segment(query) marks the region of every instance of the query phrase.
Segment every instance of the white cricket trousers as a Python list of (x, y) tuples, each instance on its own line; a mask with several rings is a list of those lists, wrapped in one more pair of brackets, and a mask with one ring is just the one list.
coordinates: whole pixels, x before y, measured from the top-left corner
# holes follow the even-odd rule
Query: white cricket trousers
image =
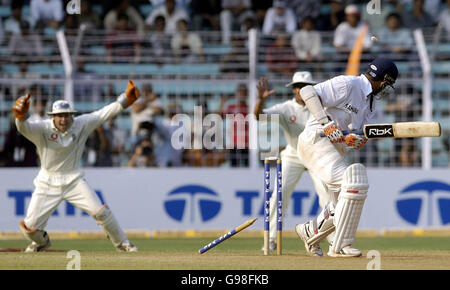
[[(280, 154), (282, 165), (282, 222), (284, 222), (285, 214), (296, 186), (300, 179), (303, 173), (307, 169), (299, 158), (296, 150), (288, 146)], [(277, 232), (277, 191), (276, 174), (274, 179), (272, 176), (274, 188), (270, 201), (270, 220), (269, 239), (275, 241)], [(321, 207), (327, 204), (330, 198), (325, 186), (323, 185), (321, 181), (309, 172), (312, 180), (313, 180), (315, 189), (319, 197), (319, 202)]]
[(341, 144), (334, 145), (325, 137), (321, 137), (316, 134), (316, 132), (304, 130), (299, 136), (297, 149), (299, 157), (308, 169), (311, 175), (316, 177), (325, 185), (330, 196), (330, 197), (335, 205), (340, 192), (343, 174), (348, 166), (345, 160), (344, 155), (346, 152), (345, 146)]
[(92, 216), (96, 215), (97, 213), (103, 206), (98, 196), (87, 184), (83, 178), (79, 178), (68, 185), (60, 187), (54, 187), (38, 182), (32, 196), (27, 210), (27, 214), (24, 222), (27, 228), (35, 230), (44, 230), (50, 216), (62, 201), (66, 200), (74, 206), (86, 212)]

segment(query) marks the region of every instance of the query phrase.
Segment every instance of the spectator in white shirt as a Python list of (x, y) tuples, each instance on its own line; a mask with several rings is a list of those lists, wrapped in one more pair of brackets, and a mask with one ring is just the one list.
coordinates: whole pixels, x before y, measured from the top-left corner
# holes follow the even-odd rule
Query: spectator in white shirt
[(294, 13), (292, 9), (286, 7), (286, 2), (281, 0), (275, 0), (272, 7), (267, 11), (264, 21), (263, 28), (263, 34), (268, 35), (279, 33), (285, 33), (292, 34), (296, 29), (296, 18)]
[(61, 24), (63, 20), (64, 16), (63, 6), (61, 0), (31, 0), (30, 5), (32, 19), (34, 27), (39, 29), (47, 27), (58, 28)]
[(8, 46), (8, 53), (12, 56), (16, 56), (20, 57), (27, 56), (43, 56), (44, 52), (42, 41), (39, 34), (33, 33), (30, 30), (29, 23), (23, 20), (20, 25), (21, 33), (12, 35), (9, 41)]
[(314, 20), (310, 17), (306, 17), (300, 24), (301, 29), (295, 32), (291, 40), (291, 44), (295, 51), (295, 53), (298, 59), (305, 62), (311, 62), (318, 59), (320, 57), (321, 47), (321, 37), (320, 33), (314, 30), (315, 26)]
[(19, 34), (21, 33), (20, 24), (22, 21), (27, 21), (24, 19), (22, 19), (22, 6), (18, 4), (13, 3), (11, 6), (11, 16), (5, 20), (4, 27), (5, 34), (6, 33), (10, 35), (15, 34)]
[(178, 30), (176, 34), (172, 37), (171, 42), (171, 46), (173, 54), (178, 61), (191, 63), (195, 62), (202, 61), (204, 56), (203, 51), (203, 45), (200, 36), (196, 32), (192, 32), (188, 30), (188, 22), (184, 19), (180, 19), (177, 24)]
[(166, 23), (165, 29), (166, 33), (170, 34), (172, 35), (176, 33), (177, 29), (177, 23), (180, 19), (184, 19), (188, 21), (190, 19), (187, 11), (181, 8), (177, 8), (175, 4), (175, 0), (166, 0), (164, 5), (154, 9), (145, 20), (145, 23), (150, 29), (153, 24), (155, 19), (158, 15), (162, 15), (165, 19)]
[(386, 18), (386, 22), (385, 27), (382, 28), (379, 33), (379, 44), (382, 49), (389, 52), (400, 53), (404, 53), (409, 51), (413, 48), (414, 42), (410, 30), (406, 28), (401, 27), (401, 16), (396, 13), (390, 13)]
[[(335, 31), (334, 37), (333, 44), (339, 51), (347, 53), (351, 51), (361, 32), (364, 26), (364, 23), (360, 22), (360, 15), (358, 7), (355, 5), (348, 5), (345, 9), (346, 21), (338, 25)], [(368, 50), (371, 46), (371, 42), (369, 33), (367, 33), (363, 41), (363, 50)]]

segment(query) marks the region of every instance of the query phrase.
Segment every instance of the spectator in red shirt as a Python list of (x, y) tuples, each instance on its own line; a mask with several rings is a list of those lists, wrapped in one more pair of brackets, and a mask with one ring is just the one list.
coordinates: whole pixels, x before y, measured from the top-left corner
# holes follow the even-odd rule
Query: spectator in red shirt
[(247, 103), (248, 93), (246, 84), (239, 84), (234, 98), (234, 103), (230, 104), (223, 110), (224, 106), (227, 100), (226, 97), (222, 97), (219, 109), (225, 120), (232, 120), (231, 124), (226, 124), (227, 128), (227, 141), (233, 144), (227, 144), (227, 149), (232, 145), (232, 149), (228, 150), (228, 158), (230, 161), (232, 167), (248, 167), (249, 161), (249, 152), (248, 148), (249, 142), (249, 125), (246, 121), (247, 114), (249, 112)]

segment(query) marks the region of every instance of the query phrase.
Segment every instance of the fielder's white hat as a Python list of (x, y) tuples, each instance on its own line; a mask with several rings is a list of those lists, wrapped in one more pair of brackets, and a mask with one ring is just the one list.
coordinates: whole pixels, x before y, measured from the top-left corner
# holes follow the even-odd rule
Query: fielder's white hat
[(58, 100), (53, 103), (51, 112), (47, 112), (48, 115), (62, 114), (65, 113), (76, 113), (78, 112), (74, 110), (73, 107), (68, 101), (64, 100)]
[(360, 13), (358, 8), (359, 7), (353, 4), (349, 4), (351, 5), (347, 5), (344, 11), (346, 15), (347, 14), (358, 14)]
[(292, 86), (294, 84), (298, 83), (309, 84), (314, 85), (315, 83), (312, 78), (312, 76), (310, 72), (306, 71), (301, 71), (297, 72), (293, 75), (292, 82), (286, 85), (286, 87)]

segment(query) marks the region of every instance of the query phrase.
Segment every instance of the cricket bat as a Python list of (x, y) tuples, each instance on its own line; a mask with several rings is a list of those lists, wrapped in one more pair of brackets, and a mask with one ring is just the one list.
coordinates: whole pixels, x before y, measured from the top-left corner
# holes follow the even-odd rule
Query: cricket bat
[[(408, 138), (431, 137), (437, 137), (441, 136), (441, 127), (439, 122), (429, 122), (416, 121), (412, 122), (400, 122), (394, 123), (372, 124), (366, 124), (362, 131), (358, 130), (343, 130), (344, 135), (352, 133), (362, 135), (369, 139), (397, 138)], [(325, 136), (322, 132), (321, 136)]]

